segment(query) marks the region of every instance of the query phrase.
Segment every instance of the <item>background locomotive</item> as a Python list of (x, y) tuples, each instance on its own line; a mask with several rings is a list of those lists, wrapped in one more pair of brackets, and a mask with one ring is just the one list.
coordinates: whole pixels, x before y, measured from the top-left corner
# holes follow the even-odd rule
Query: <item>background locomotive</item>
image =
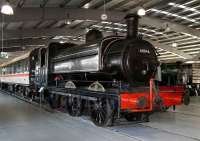
[(122, 115), (128, 120), (141, 120), (144, 114), (148, 115), (153, 109), (154, 100), (153, 89), (151, 78), (154, 78), (158, 64), (155, 48), (152, 44), (138, 37), (138, 15), (131, 14), (126, 16), (127, 28), (127, 36), (125, 37), (117, 36), (103, 37), (100, 31), (94, 30), (89, 31), (86, 35), (86, 44), (81, 45), (77, 45), (69, 43), (64, 44), (56, 43), (51, 43), (48, 48), (41, 48), (35, 49), (29, 53), (15, 60), (1, 66), (1, 79), (2, 87), (14, 91), (18, 91), (24, 95), (33, 97), (38, 95), (38, 90), (43, 93), (48, 100), (52, 108), (65, 107), (71, 116), (80, 116), (85, 109), (90, 113), (92, 119), (96, 125), (103, 126), (111, 125), (113, 122), (115, 117)]

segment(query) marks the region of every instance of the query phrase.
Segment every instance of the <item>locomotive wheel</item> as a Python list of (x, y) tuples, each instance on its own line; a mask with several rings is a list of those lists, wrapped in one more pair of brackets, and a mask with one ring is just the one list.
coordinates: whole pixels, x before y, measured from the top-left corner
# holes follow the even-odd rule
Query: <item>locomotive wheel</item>
[(55, 106), (54, 103), (55, 105), (54, 100), (54, 95), (53, 94), (49, 94), (48, 99), (49, 107), (52, 109), (56, 108), (53, 106)]
[(82, 105), (82, 101), (80, 97), (71, 96), (68, 98), (67, 107), (68, 113), (72, 116), (81, 116), (83, 110)]
[(95, 125), (100, 126), (111, 126), (113, 122), (113, 109), (111, 105), (111, 104), (108, 99), (99, 99), (101, 100), (97, 100), (94, 104), (91, 112), (91, 119), (94, 123)]
[(24, 97), (27, 97), (28, 95), (28, 88), (25, 88)]
[(66, 103), (67, 97), (65, 96), (61, 96), (60, 101), (60, 108), (63, 108), (64, 109), (66, 105)]
[(130, 114), (125, 114), (124, 117), (127, 121), (138, 121), (142, 120), (142, 113), (128, 113)]
[(58, 108), (59, 102), (58, 103), (59, 99), (59, 96), (58, 95), (50, 94), (48, 98), (48, 101), (50, 108), (54, 109)]

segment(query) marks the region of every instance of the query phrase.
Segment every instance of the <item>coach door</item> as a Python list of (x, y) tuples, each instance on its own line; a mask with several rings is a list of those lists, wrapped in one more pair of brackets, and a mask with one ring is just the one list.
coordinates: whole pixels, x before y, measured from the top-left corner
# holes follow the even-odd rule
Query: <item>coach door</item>
[(46, 48), (41, 48), (40, 51), (40, 67), (39, 71), (40, 79), (39, 77), (40, 83), (43, 87), (44, 86), (47, 84), (47, 57), (46, 53), (47, 55), (46, 51), (47, 52)]

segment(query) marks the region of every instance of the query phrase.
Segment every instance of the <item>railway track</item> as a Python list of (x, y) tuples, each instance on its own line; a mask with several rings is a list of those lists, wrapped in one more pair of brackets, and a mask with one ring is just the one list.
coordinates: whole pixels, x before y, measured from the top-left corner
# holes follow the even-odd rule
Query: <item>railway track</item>
[(174, 133), (173, 131), (169, 131), (158, 128), (153, 127), (145, 125), (138, 123), (136, 124), (126, 125), (120, 126), (116, 126), (109, 129), (112, 130), (112, 131), (120, 133), (141, 141), (160, 141), (168, 141), (170, 140), (175, 141), (173, 140), (182, 141), (200, 141), (200, 139), (195, 137), (189, 136), (179, 133)]

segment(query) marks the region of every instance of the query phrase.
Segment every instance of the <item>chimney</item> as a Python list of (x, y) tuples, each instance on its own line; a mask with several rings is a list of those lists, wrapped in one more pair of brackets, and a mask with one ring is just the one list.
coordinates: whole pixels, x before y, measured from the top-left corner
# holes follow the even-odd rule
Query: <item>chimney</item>
[(136, 14), (128, 14), (127, 16), (126, 14), (125, 21), (126, 19), (127, 29), (127, 37), (128, 39), (133, 38), (137, 38), (138, 34), (138, 28), (139, 20), (139, 16)]

